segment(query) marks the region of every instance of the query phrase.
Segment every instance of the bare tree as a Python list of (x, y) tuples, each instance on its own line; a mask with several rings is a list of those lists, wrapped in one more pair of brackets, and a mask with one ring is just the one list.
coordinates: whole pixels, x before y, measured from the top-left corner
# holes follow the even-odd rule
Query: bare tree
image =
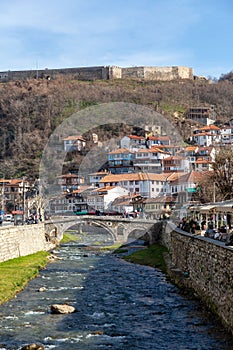
[(232, 199), (233, 195), (233, 150), (232, 146), (227, 146), (229, 147), (224, 146), (224, 148), (221, 148), (219, 152), (217, 154), (215, 159), (215, 163), (213, 165), (213, 182), (216, 186), (216, 187), (222, 195), (222, 200), (227, 200)]

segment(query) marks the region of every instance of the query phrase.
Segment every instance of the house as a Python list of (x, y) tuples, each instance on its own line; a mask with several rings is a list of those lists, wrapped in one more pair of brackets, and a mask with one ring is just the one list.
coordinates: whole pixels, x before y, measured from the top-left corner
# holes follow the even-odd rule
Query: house
[(144, 203), (146, 199), (147, 198), (145, 198), (139, 194), (134, 194), (133, 196), (132, 194), (131, 202), (133, 206), (133, 211), (135, 212), (139, 212), (139, 213), (144, 211)]
[(88, 175), (89, 179), (89, 183), (93, 186), (99, 187), (99, 183), (102, 178), (109, 174), (109, 172), (105, 171), (102, 171), (98, 172), (92, 173)]
[(187, 118), (199, 123), (207, 125), (213, 124), (215, 122), (216, 114), (215, 110), (213, 105), (209, 106), (205, 106), (193, 107), (189, 107), (187, 111)]
[(190, 167), (189, 161), (186, 157), (178, 156), (169, 156), (171, 157), (164, 158), (162, 161), (162, 171), (165, 172), (185, 172), (189, 171)]
[(167, 188), (166, 183), (168, 174), (163, 174), (149, 173), (137, 172), (139, 173), (117, 174), (111, 174), (106, 176), (100, 181), (99, 185), (103, 187), (108, 186), (121, 186), (125, 188), (129, 192), (133, 194), (139, 194), (146, 198), (151, 197), (155, 197), (166, 192)]
[(153, 172), (160, 173), (162, 172), (162, 160), (165, 158), (170, 156), (170, 153), (162, 149), (156, 147), (152, 147), (151, 149), (146, 148), (144, 149), (140, 149), (136, 152), (135, 153), (135, 158), (133, 162), (134, 166), (134, 168), (143, 171)]
[(149, 136), (146, 140), (146, 146), (147, 144), (148, 148), (150, 148), (154, 146), (160, 145), (169, 146), (171, 143), (170, 137), (166, 136), (157, 135), (155, 136)]
[(233, 126), (231, 126), (227, 127), (221, 128), (220, 132), (221, 134), (221, 143), (226, 144), (232, 144), (233, 142)]
[(69, 136), (63, 139), (64, 147), (64, 151), (67, 152), (76, 151), (80, 151), (84, 149), (85, 149), (86, 143), (85, 139), (81, 136), (77, 136), (76, 135), (72, 136)]
[(55, 198), (51, 200), (47, 209), (48, 213), (51, 215), (57, 215), (72, 214), (74, 213), (78, 215), (83, 214), (87, 214), (91, 209), (88, 208), (87, 199), (89, 192), (93, 191), (93, 186), (84, 185), (79, 187), (80, 188), (71, 192), (64, 192)]
[(0, 186), (1, 200), (2, 206), (1, 210), (5, 212), (11, 213), (13, 211), (11, 210), (16, 210), (27, 211), (27, 194), (31, 188), (29, 182), (23, 179), (0, 179)]
[(111, 206), (115, 199), (121, 196), (124, 196), (128, 194), (128, 191), (124, 188), (120, 186), (107, 186), (99, 188), (93, 190), (88, 194), (87, 198), (87, 202), (88, 206), (94, 209), (95, 211), (103, 213), (104, 212), (111, 212)]
[[(189, 162), (190, 166), (190, 171), (193, 170), (198, 170), (202, 167), (198, 168), (197, 164), (201, 164), (200, 161), (205, 161), (209, 162), (210, 166), (215, 160), (215, 157), (216, 151), (215, 147), (211, 146), (201, 146), (203, 147), (195, 146), (187, 146), (182, 153), (186, 156)], [(209, 170), (211, 169), (206, 169), (206, 167), (203, 168), (205, 170)]]
[(79, 175), (68, 173), (69, 174), (64, 174), (58, 177), (58, 183), (61, 187), (61, 190), (64, 191), (72, 191), (78, 189), (79, 186), (85, 183), (84, 177)]
[(214, 125), (208, 125), (210, 126), (203, 127), (195, 130), (192, 137), (191, 136), (191, 140), (200, 146), (208, 146), (221, 142), (221, 138), (220, 131), (221, 129)]
[(111, 211), (121, 213), (122, 215), (125, 214), (132, 212), (133, 212), (133, 205), (131, 200), (132, 198), (132, 194), (127, 194), (129, 195), (122, 196), (115, 198), (115, 199), (111, 204), (110, 209)]
[(121, 139), (120, 143), (120, 147), (132, 150), (140, 148), (145, 148), (145, 138), (144, 136), (132, 135), (128, 135), (130, 136), (125, 136)]
[(125, 148), (121, 148), (112, 151), (108, 153), (108, 163), (107, 167), (108, 171), (112, 173), (113, 174), (126, 173), (133, 172), (134, 168), (133, 161), (135, 157), (135, 152), (129, 150)]
[(205, 174), (204, 172), (192, 171), (184, 174), (180, 174), (178, 177), (174, 178), (170, 177), (169, 181), (170, 191), (170, 195), (176, 198), (176, 204), (177, 208), (181, 207), (185, 204), (189, 202), (195, 193), (196, 193), (198, 184)]
[(194, 163), (194, 170), (195, 170), (199, 172), (205, 171), (209, 171), (213, 170), (213, 162), (209, 160), (199, 157)]
[(144, 212), (146, 215), (146, 217), (153, 219), (168, 218), (171, 214), (171, 213), (176, 201), (176, 198), (171, 196), (158, 196), (158, 197), (146, 199), (144, 203)]
[(197, 159), (201, 158), (212, 162), (215, 161), (215, 157), (216, 151), (215, 147), (211, 146), (208, 147), (206, 146), (202, 147), (198, 147), (196, 154), (197, 155)]

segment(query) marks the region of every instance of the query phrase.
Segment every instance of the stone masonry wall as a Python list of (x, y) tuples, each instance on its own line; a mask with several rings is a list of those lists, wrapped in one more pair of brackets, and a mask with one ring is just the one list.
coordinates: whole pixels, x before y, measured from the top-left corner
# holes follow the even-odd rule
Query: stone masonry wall
[(35, 225), (13, 226), (4, 226), (0, 228), (0, 262), (19, 257), (24, 256), (38, 252), (44, 250), (48, 250), (48, 243), (46, 242), (44, 224), (37, 224)]
[(175, 66), (171, 67), (152, 67), (146, 66), (144, 67), (136, 67), (122, 68), (122, 78), (129, 79), (153, 80), (158, 81), (167, 81), (181, 79), (193, 79), (193, 69), (188, 67)]
[(225, 246), (223, 242), (216, 241), (200, 236), (189, 234), (173, 227), (168, 224), (164, 230), (161, 239), (161, 243), (168, 247), (171, 255), (171, 271), (180, 271), (183, 276), (182, 283), (188, 287), (193, 289), (201, 299), (205, 302), (207, 306), (219, 316), (225, 326), (233, 333), (233, 248)]
[(54, 79), (59, 75), (78, 80), (85, 80), (89, 81), (96, 80), (123, 79), (155, 80), (155, 81), (159, 80), (166, 81), (180, 79), (194, 79), (193, 69), (185, 66), (159, 67), (147, 67), (149, 66), (133, 67), (123, 68), (115, 66), (98, 66), (94, 67), (84, 67), (70, 68), (35, 70), (13, 71), (8, 71), (0, 72), (0, 82), (4, 82), (14, 80), (20, 80), (38, 78), (50, 78)]

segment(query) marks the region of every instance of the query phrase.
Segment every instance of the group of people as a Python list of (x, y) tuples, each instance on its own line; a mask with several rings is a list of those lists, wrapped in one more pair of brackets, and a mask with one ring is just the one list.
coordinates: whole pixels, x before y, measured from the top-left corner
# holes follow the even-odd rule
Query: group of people
[(38, 224), (39, 221), (42, 221), (42, 216), (39, 214), (32, 214), (32, 212), (26, 220), (26, 223), (29, 224)]
[(194, 234), (195, 234), (197, 230), (200, 230), (200, 226), (197, 220), (195, 220), (192, 218), (185, 217), (184, 216), (177, 226), (179, 228), (184, 231)]
[(226, 246), (229, 240), (233, 242), (233, 235), (230, 235), (230, 240), (227, 234), (227, 229), (226, 225), (223, 225), (217, 229), (214, 228), (214, 223), (211, 217), (208, 221), (204, 220), (199, 224), (198, 221), (192, 218), (185, 217), (178, 223), (177, 227), (184, 231), (194, 234), (198, 231), (203, 235), (206, 237), (218, 240), (227, 242)]

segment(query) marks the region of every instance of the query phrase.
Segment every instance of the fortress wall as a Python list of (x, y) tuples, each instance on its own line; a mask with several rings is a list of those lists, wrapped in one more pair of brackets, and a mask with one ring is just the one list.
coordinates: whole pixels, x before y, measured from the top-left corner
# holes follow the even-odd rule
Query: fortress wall
[(36, 225), (10, 226), (12, 225), (0, 227), (0, 262), (7, 261), (7, 260), (31, 254), (44, 250), (48, 250), (49, 247), (47, 241), (46, 243), (44, 224), (34, 224)]
[(178, 66), (177, 69), (178, 67), (178, 74), (181, 79), (192, 79), (192, 80), (194, 79), (194, 75), (193, 68), (187, 67)]
[(167, 81), (181, 79), (193, 79), (193, 72), (192, 68), (186, 67), (175, 66), (173, 67), (152, 67), (147, 66), (143, 67), (134, 67), (122, 68), (122, 78), (129, 79), (136, 79), (162, 81)]
[(122, 77), (122, 68), (120, 67), (114, 66), (110, 66), (109, 69), (109, 79), (121, 79)]
[(233, 247), (228, 247), (222, 242), (216, 241), (202, 236), (189, 234), (171, 226), (171, 224), (167, 224), (162, 234), (161, 243), (168, 247), (171, 258), (170, 274), (175, 281), (180, 285), (193, 289), (198, 296), (212, 311), (218, 315), (227, 329), (233, 333)]
[(40, 79), (49, 77), (53, 79), (60, 75), (65, 76), (70, 79), (83, 80), (89, 81), (96, 80), (123, 79), (130, 79), (162, 81), (166, 81), (180, 79), (194, 79), (193, 73), (193, 69), (188, 67), (175, 66), (173, 67), (147, 67), (149, 66), (123, 68), (115, 66), (98, 66), (94, 67), (66, 68), (56, 69), (52, 69), (20, 71), (10, 71), (0, 72), (0, 82), (4, 82), (14, 80), (19, 80), (39, 78)]
[(188, 67), (181, 67), (176, 66), (172, 67), (144, 67), (144, 76), (145, 80), (158, 80), (167, 81), (179, 79), (193, 79), (193, 77), (192, 72), (191, 74), (192, 69)]
[(127, 68), (122, 68), (122, 79), (144, 79), (144, 67), (129, 67)]
[(101, 79), (108, 80), (109, 78), (109, 67), (99, 66), (95, 67), (90, 67), (70, 68), (52, 69), (36, 70), (20, 71), (16, 71), (0, 72), (0, 81), (21, 80), (27, 79), (42, 78), (47, 78), (48, 76), (53, 79), (60, 75), (65, 76), (71, 77), (77, 80), (103, 80)]

